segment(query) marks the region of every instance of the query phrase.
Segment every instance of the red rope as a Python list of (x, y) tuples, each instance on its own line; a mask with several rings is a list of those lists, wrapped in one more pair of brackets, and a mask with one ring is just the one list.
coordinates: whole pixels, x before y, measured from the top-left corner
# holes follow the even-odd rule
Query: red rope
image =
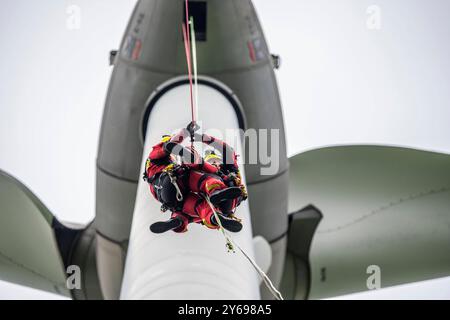
[[(183, 23), (182, 25), (184, 41), (185, 43), (185, 49), (188, 68), (188, 74), (190, 86), (190, 95), (191, 113), (191, 117), (193, 122), (195, 122), (195, 117), (193, 95), (193, 83), (192, 76), (191, 57), (190, 40), (189, 29), (185, 26), (187, 25)], [(188, 25), (189, 21), (188, 0), (185, 0), (186, 22)]]

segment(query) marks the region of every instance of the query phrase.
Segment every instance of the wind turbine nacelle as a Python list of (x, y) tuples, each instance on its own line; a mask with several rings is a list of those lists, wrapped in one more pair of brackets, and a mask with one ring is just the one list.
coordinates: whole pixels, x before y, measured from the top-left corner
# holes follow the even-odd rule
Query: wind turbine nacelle
[[(167, 84), (179, 85), (177, 78), (188, 74), (182, 32), (182, 23), (185, 19), (184, 2), (173, 0), (142, 0), (137, 3), (118, 51), (111, 59), (114, 65), (103, 117), (97, 162), (97, 199), (96, 203), (97, 263), (101, 284), (106, 297), (117, 298), (120, 290), (121, 280), (116, 274), (123, 272), (131, 225), (138, 181), (142, 175), (141, 168), (145, 131), (157, 129), (146, 125), (151, 113), (152, 98), (161, 94), (161, 99), (169, 98)], [(190, 10), (196, 29), (198, 68), (200, 85), (220, 91), (226, 88), (224, 97), (233, 106), (240, 127), (231, 129), (275, 130), (279, 138), (277, 142), (278, 153), (276, 170), (269, 175), (261, 173), (267, 165), (259, 160), (245, 165), (253, 232), (271, 243), (274, 258), (270, 273), (276, 284), (281, 279), (286, 241), (287, 223), (288, 165), (282, 114), (275, 76), (273, 60), (268, 50), (261, 27), (251, 1), (229, 0), (191, 1)], [(179, 127), (185, 126), (191, 121), (188, 99), (181, 101), (176, 98), (166, 112), (167, 119), (180, 116)], [(208, 121), (208, 117), (222, 118), (221, 112), (211, 112), (215, 106), (207, 106), (200, 95), (200, 120)], [(270, 150), (270, 138), (266, 140), (265, 150)], [(167, 126), (166, 133), (178, 129)], [(159, 123), (161, 129), (165, 123)]]

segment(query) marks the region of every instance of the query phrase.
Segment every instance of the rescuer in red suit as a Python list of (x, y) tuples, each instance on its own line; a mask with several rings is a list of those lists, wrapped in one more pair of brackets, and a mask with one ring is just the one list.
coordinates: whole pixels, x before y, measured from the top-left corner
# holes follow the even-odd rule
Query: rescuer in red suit
[[(237, 162), (237, 157), (233, 149), (222, 141), (210, 136), (194, 134), (191, 125), (182, 130), (175, 136), (163, 136), (161, 142), (154, 146), (147, 160), (144, 175), (144, 179), (149, 183), (151, 192), (156, 199), (162, 203), (162, 211), (172, 210), (171, 220), (153, 223), (150, 228), (152, 232), (161, 233), (170, 230), (177, 232), (185, 232), (189, 223), (201, 223), (210, 228), (217, 229), (218, 225), (214, 213), (205, 196), (209, 199), (217, 212), (223, 227), (232, 232), (239, 232), (243, 226), (238, 219), (234, 217), (234, 209), (248, 196), (242, 183)], [(196, 141), (200, 141), (223, 153), (221, 158), (214, 152), (210, 152), (203, 158), (199, 157), (196, 151), (192, 148), (184, 148), (181, 144), (189, 134)], [(174, 155), (181, 156), (182, 164), (177, 164)]]

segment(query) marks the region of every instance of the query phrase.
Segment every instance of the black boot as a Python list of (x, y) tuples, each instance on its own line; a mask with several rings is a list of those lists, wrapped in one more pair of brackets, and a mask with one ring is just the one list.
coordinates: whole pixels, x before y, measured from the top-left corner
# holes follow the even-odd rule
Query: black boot
[(228, 187), (228, 188), (216, 191), (211, 194), (210, 199), (210, 200), (212, 204), (217, 205), (222, 201), (227, 200), (231, 200), (237, 198), (242, 195), (242, 190), (238, 187)]
[(233, 205), (233, 199), (231, 200), (224, 200), (220, 202), (216, 205), (223, 216), (228, 217), (229, 217), (234, 214)]
[[(231, 232), (237, 232), (241, 231), (242, 227), (243, 227), (241, 222), (238, 221), (227, 217), (221, 216), (223, 215), (218, 214), (220, 221), (224, 229), (225, 229)], [(219, 224), (217, 223), (215, 215), (214, 214), (211, 218), (211, 222), (216, 225), (218, 226)]]
[(179, 228), (182, 224), (182, 220), (176, 218), (175, 219), (171, 219), (167, 221), (162, 221), (154, 223), (150, 226), (150, 230), (154, 233), (158, 233), (156, 234), (162, 233)]

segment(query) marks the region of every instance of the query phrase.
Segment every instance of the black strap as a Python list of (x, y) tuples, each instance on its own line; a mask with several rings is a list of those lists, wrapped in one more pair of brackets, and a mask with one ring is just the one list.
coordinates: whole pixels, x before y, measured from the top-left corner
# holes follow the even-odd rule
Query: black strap
[(150, 159), (150, 161), (151, 163), (159, 166), (160, 165), (168, 165), (172, 163), (171, 158), (170, 160), (170, 155), (168, 155), (162, 158), (154, 159)]
[[(178, 201), (175, 194), (176, 190), (170, 181), (170, 176), (166, 172), (162, 172), (153, 176), (151, 182), (153, 186), (155, 193), (156, 197), (160, 203), (172, 211), (181, 211), (183, 206), (183, 202)], [(171, 202), (167, 202), (167, 193), (163, 196), (163, 192), (174, 192), (173, 198)], [(170, 191), (166, 189), (173, 189)]]

